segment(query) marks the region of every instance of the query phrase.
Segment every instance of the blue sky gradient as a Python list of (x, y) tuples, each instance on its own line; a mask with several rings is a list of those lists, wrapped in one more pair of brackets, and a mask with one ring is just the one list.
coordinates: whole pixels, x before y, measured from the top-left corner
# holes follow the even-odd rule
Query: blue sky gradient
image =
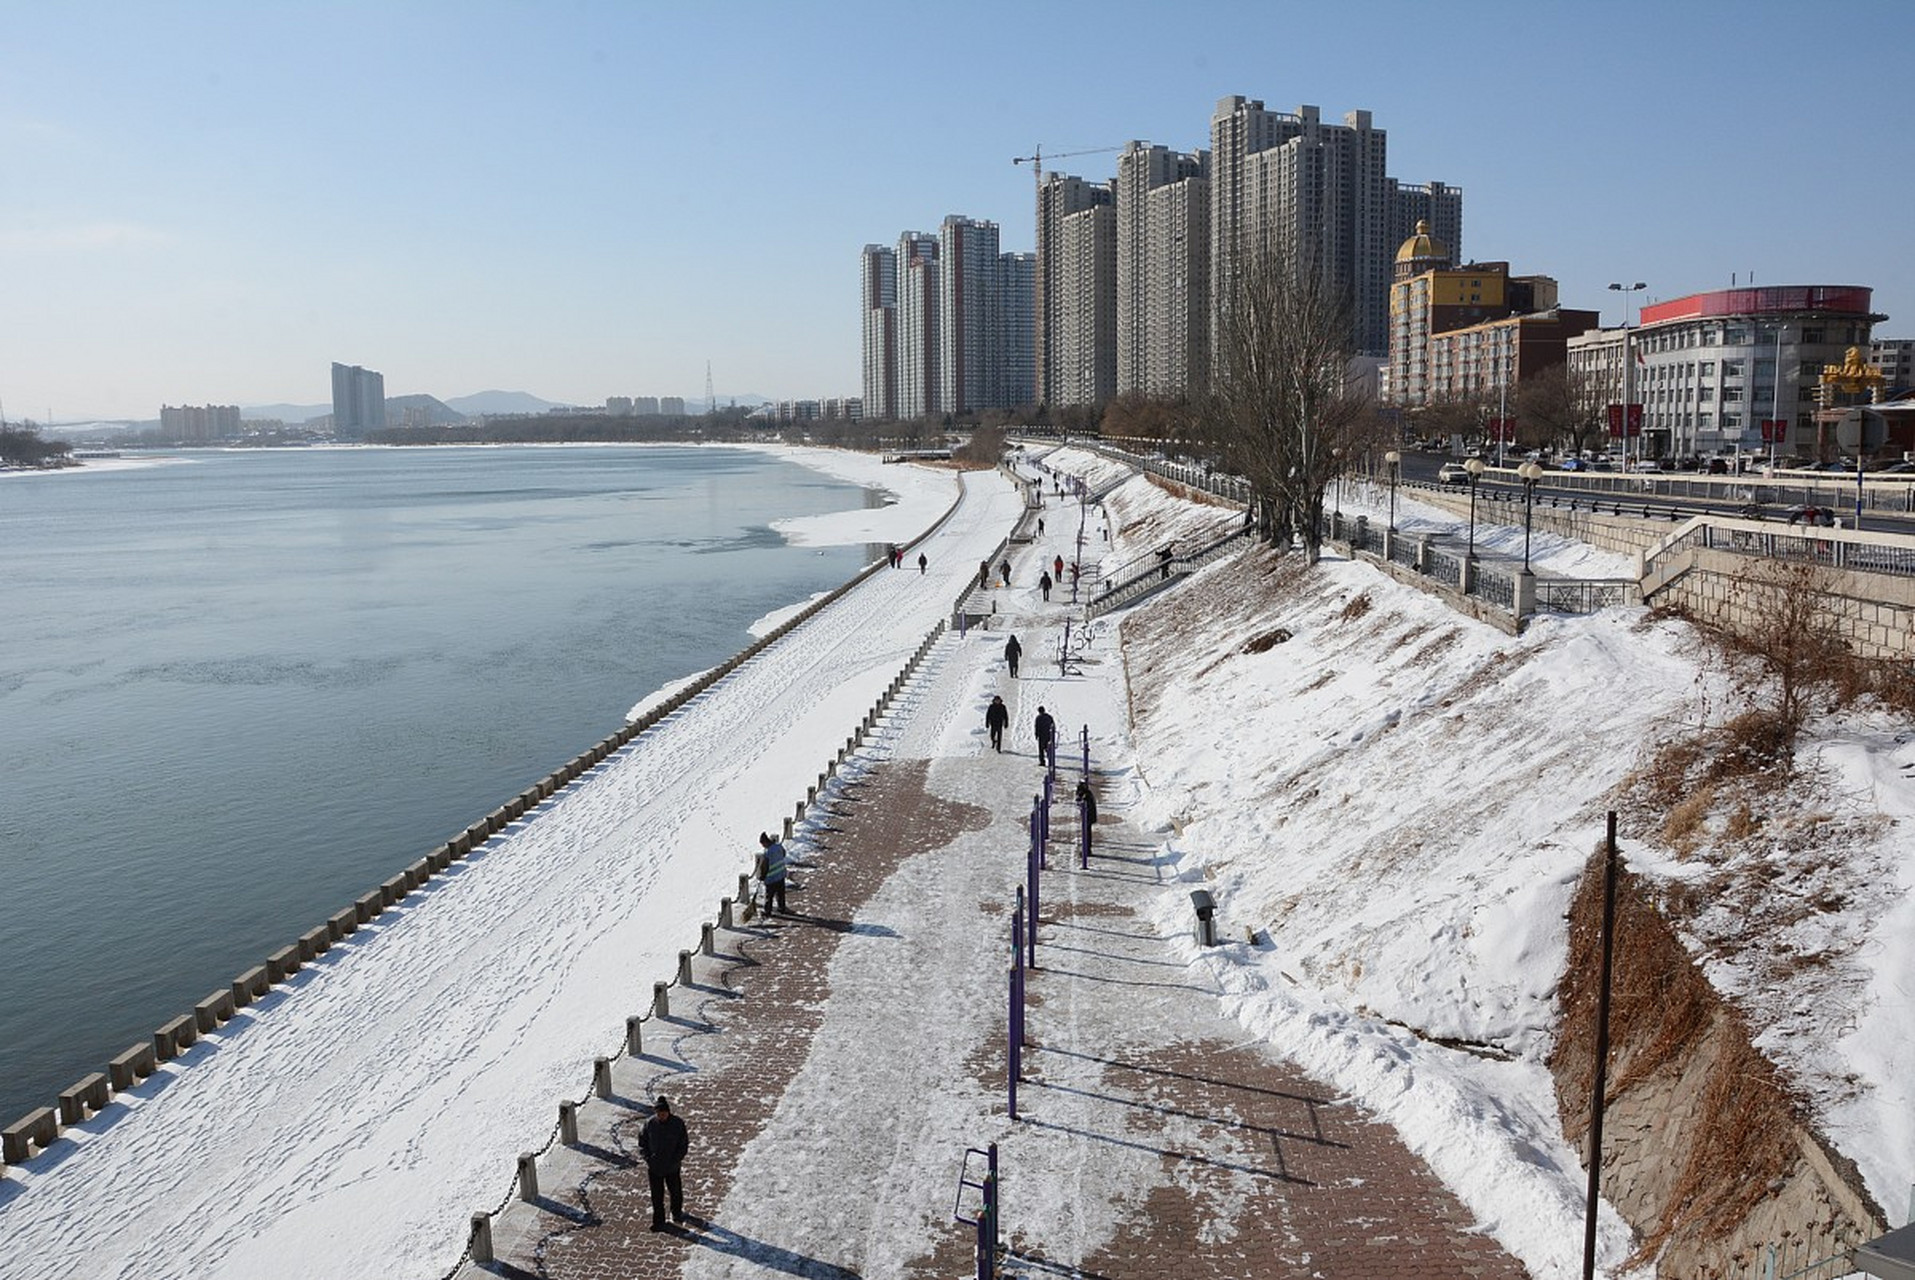
[[(0, 16), (0, 283), (0, 399), (8, 418), (156, 417), (161, 404), (325, 402), (332, 359), (383, 370), (389, 392), (456, 396), (498, 387), (589, 405), (616, 394), (702, 396), (708, 359), (719, 396), (821, 397), (858, 394), (857, 249), (958, 213), (999, 221), (1005, 249), (1032, 248), (1032, 174), (1011, 157), (1147, 141), (1202, 148), (1216, 99), (1240, 93), (1276, 109), (1369, 110), (1388, 133), (1392, 176), (1465, 188), (1465, 253), (1560, 279), (1564, 304), (1618, 314), (1608, 281), (1647, 281), (1649, 301), (1742, 282), (1869, 284), (1887, 336), (1915, 336), (1915, 276), (1905, 244), (1912, 185), (1901, 86), (1915, 6), (1870, 0), (1827, 11), (1766, 0), (1415, 5), (973, 3), (966, 6), (592, 3), (10, 4)], [(1059, 164), (1090, 179), (1110, 177), (1114, 153)]]

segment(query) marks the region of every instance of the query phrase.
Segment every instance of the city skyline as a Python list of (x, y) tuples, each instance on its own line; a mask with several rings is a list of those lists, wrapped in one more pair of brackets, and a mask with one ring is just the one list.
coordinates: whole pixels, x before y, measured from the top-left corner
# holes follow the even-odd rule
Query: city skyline
[[(811, 13), (750, 4), (754, 16), (587, 4), (556, 14), (508, 4), (283, 12), (227, 3), (167, 15), (128, 3), (10, 14), (0, 116), (13, 198), (0, 218), (0, 259), (11, 303), (0, 331), (0, 399), (9, 417), (154, 419), (163, 404), (322, 403), (333, 358), (384, 370), (392, 394), (461, 395), (495, 387), (588, 406), (639, 387), (699, 399), (709, 360), (720, 399), (859, 396), (861, 337), (843, 266), (860, 247), (955, 212), (1000, 226), (1003, 253), (1037, 247), (1032, 167), (1012, 157), (1096, 149), (1053, 170), (1107, 182), (1127, 141), (1200, 151), (1216, 101), (1239, 94), (1284, 111), (1319, 103), (1327, 120), (1365, 109), (1390, 133), (1391, 170), (1407, 183), (1439, 179), (1468, 191), (1468, 255), (1516, 262), (1560, 280), (1563, 304), (1621, 318), (1609, 281), (1647, 281), (1640, 303), (1744, 284), (1846, 283), (1873, 288), (1883, 338), (1915, 334), (1915, 265), (1881, 247), (1914, 182), (1892, 163), (1893, 85), (1856, 65), (1854, 33), (1890, 39), (1903, 14), (1886, 2), (1855, 5), (1836, 28), (1793, 6), (1615, 4), (1601, 13), (1509, 4), (1373, 5), (1364, 24), (1389, 39), (1353, 40), (1346, 17), (1232, 5), (1104, 7), (1097, 16), (985, 3), (938, 58), (966, 76), (916, 78), (905, 95), (833, 69), (897, 15), (870, 3)], [(1783, 100), (1787, 85), (1843, 86), (1835, 107)]]

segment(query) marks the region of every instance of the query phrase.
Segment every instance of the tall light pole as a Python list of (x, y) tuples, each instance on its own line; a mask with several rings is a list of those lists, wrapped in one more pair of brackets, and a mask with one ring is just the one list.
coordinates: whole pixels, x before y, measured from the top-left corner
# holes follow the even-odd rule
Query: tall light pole
[(1340, 501), (1342, 466), (1341, 462), (1343, 450), (1339, 447), (1333, 447), (1331, 451), (1334, 480), (1333, 512), (1340, 516)]
[(1516, 470), (1519, 477), (1523, 482), (1525, 502), (1525, 549), (1523, 569), (1526, 574), (1530, 569), (1530, 552), (1534, 491), (1536, 484), (1543, 474), (1543, 469), (1536, 461), (1527, 461)]
[(1401, 456), (1400, 451), (1392, 449), (1383, 456), (1389, 471), (1390, 488), (1389, 507), (1389, 528), (1394, 532), (1394, 508), (1396, 497), (1396, 488), (1400, 470)]
[[(1630, 295), (1647, 287), (1642, 281), (1627, 285), (1613, 281), (1607, 288), (1623, 294), (1622, 330), (1622, 384), (1621, 427), (1625, 470), (1628, 457), (1629, 420), (1631, 368), (1630, 331), (1629, 327)], [(1637, 453), (1638, 463), (1645, 457), (1643, 450), (1645, 442), (1639, 428)]]
[(1468, 547), (1466, 559), (1473, 562), (1474, 556), (1474, 530), (1476, 519), (1476, 497), (1478, 483), (1486, 465), (1481, 458), (1471, 457), (1464, 462), (1464, 467), (1469, 476), (1470, 504)]

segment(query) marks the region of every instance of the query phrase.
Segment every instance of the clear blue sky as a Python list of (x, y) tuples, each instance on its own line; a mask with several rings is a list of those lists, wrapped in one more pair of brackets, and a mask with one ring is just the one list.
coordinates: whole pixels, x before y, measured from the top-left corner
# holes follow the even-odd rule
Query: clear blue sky
[[(1827, 10), (1790, 1), (1398, 4), (977, 2), (968, 5), (606, 2), (27, 4), (0, 13), (0, 398), (8, 418), (156, 417), (161, 403), (326, 402), (332, 359), (383, 370), (389, 392), (456, 396), (498, 387), (584, 404), (618, 393), (702, 396), (707, 359), (720, 396), (817, 397), (858, 394), (857, 249), (958, 213), (999, 221), (1005, 249), (1032, 248), (1032, 176), (1011, 157), (1145, 140), (1198, 149), (1217, 98), (1240, 93), (1276, 109), (1370, 110), (1388, 134), (1392, 175), (1465, 187), (1465, 252), (1560, 279), (1564, 304), (1618, 314), (1607, 282), (1645, 280), (1652, 301), (1742, 281), (1873, 285), (1884, 336), (1915, 336), (1915, 270), (1906, 247), (1912, 195), (1903, 81), (1915, 4), (1865, 1)], [(1060, 164), (1094, 180), (1111, 176), (1112, 154)]]

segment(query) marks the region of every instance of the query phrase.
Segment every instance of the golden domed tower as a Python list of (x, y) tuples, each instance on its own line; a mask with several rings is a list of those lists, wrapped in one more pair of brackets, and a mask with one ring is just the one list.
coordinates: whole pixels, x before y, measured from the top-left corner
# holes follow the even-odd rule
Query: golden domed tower
[(1403, 281), (1433, 270), (1450, 267), (1451, 254), (1447, 247), (1432, 238), (1428, 220), (1418, 220), (1414, 234), (1402, 244), (1395, 257), (1394, 280)]

